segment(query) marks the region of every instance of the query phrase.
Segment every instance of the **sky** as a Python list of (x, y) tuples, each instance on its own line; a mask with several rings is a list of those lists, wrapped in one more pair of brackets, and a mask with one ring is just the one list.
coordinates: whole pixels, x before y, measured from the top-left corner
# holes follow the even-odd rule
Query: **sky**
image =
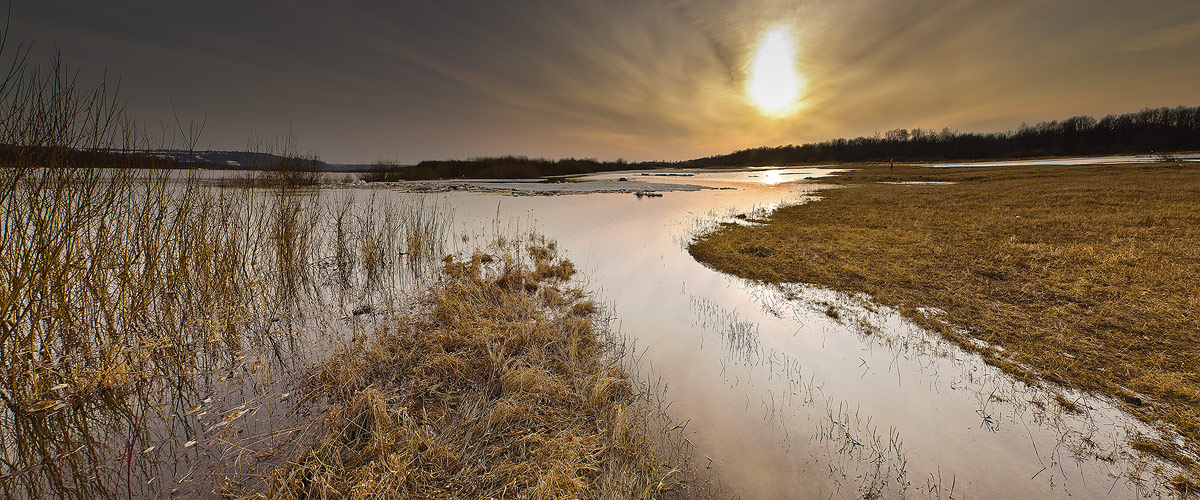
[[(57, 50), (79, 73), (81, 82), (118, 81), (129, 115), (150, 125), (191, 120), (206, 122), (198, 148), (245, 149), (250, 137), (298, 136), (302, 149), (336, 163), (402, 162), (501, 155), (641, 160), (678, 160), (726, 153), (749, 147), (797, 144), (906, 128), (1001, 131), (1032, 123), (1084, 114), (1100, 116), (1158, 106), (1200, 105), (1200, 4), (1195, 0), (520, 0), (341, 1), (289, 0), (177, 2), (109, 0), (12, 0), (9, 41), (32, 43), (32, 62), (44, 62)], [(765, 35), (782, 26), (793, 37), (798, 99), (786, 115), (764, 113), (746, 93), (756, 52)]]

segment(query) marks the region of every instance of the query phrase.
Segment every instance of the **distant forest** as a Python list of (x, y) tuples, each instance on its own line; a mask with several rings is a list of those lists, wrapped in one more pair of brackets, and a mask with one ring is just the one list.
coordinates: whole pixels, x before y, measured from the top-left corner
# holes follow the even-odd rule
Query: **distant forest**
[(1043, 122), (1032, 126), (1023, 125), (1015, 131), (996, 133), (957, 133), (949, 130), (895, 129), (878, 136), (834, 140), (813, 144), (758, 148), (682, 162), (678, 165), (691, 167), (781, 165), (817, 162), (850, 162), (904, 160), (972, 160), (1077, 155), (1138, 154), (1200, 150), (1200, 106), (1150, 109), (1134, 113), (1107, 116), (1098, 120), (1090, 116), (1079, 116), (1060, 121)]
[(106, 150), (93, 150), (75, 149), (62, 146), (17, 146), (6, 144), (0, 144), (0, 166), (7, 167), (34, 166), (60, 167), (119, 168), (184, 168), (186, 164), (170, 157), (152, 155), (144, 152), (116, 153)]
[[(378, 163), (363, 177), (369, 181), (422, 180), (464, 178), (499, 178), (524, 179), (622, 170), (679, 167), (727, 167), (806, 164), (828, 162), (974, 160), (1077, 155), (1144, 154), (1200, 150), (1200, 106), (1150, 109), (1098, 119), (1086, 116), (1022, 126), (1014, 131), (994, 133), (958, 133), (950, 130), (896, 129), (871, 137), (832, 140), (819, 143), (748, 149), (728, 154), (677, 162), (633, 162), (570, 158), (554, 160), (512, 156), (458, 160), (424, 161), (414, 166)], [(246, 169), (253, 170), (314, 171), (334, 170), (331, 166), (314, 158), (291, 154), (168, 150), (116, 153), (109, 150), (85, 150), (0, 144), (0, 165), (85, 165), (97, 167)]]
[(665, 163), (645, 163), (631, 164), (621, 160), (613, 162), (604, 162), (593, 159), (579, 159), (571, 158), (556, 160), (529, 158), (521, 155), (465, 160), (423, 161), (414, 166), (378, 165), (374, 171), (363, 178), (368, 181), (426, 180), (461, 178), (482, 179), (528, 179), (550, 176), (573, 175), (638, 168), (649, 168), (669, 166)]
[(461, 178), (536, 178), (544, 176), (581, 174), (638, 168), (788, 165), (824, 162), (975, 160), (1075, 155), (1138, 154), (1200, 150), (1200, 107), (1166, 107), (1097, 118), (1084, 116), (1023, 126), (1014, 131), (994, 133), (958, 133), (945, 128), (940, 131), (921, 129), (896, 129), (875, 136), (833, 140), (812, 144), (754, 148), (728, 154), (678, 162), (604, 162), (593, 159), (573, 159), (552, 160), (513, 156), (441, 161), (424, 161), (414, 166), (378, 165), (366, 179), (370, 181), (419, 180)]

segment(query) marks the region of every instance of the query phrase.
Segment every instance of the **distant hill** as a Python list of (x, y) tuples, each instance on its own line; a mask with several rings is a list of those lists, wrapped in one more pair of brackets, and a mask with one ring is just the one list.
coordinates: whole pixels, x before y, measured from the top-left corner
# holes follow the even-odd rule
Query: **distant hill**
[(295, 166), (302, 170), (323, 171), (333, 171), (337, 170), (327, 163), (316, 159), (298, 159), (267, 153), (236, 151), (225, 151), (211, 150), (203, 151), (155, 150), (143, 153), (156, 158), (172, 163), (184, 168), (198, 168), (232, 170), (256, 170), (273, 169), (286, 164), (293, 170)]

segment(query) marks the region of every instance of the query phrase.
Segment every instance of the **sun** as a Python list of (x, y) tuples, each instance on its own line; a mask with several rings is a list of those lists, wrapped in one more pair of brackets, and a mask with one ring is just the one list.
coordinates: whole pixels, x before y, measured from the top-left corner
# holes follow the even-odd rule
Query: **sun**
[(787, 26), (776, 26), (765, 32), (762, 36), (749, 68), (749, 78), (747, 84), (747, 94), (751, 101), (762, 113), (773, 116), (784, 116), (794, 112), (804, 82), (796, 68), (796, 43), (791, 31)]

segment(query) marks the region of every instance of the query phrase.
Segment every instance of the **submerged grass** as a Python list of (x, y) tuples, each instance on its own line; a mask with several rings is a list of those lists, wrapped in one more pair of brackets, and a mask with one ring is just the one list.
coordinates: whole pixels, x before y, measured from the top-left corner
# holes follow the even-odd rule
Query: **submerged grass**
[[(819, 201), (780, 209), (760, 226), (727, 225), (694, 241), (689, 250), (697, 259), (721, 271), (765, 282), (802, 282), (850, 293), (863, 293), (969, 349), (980, 352), (987, 361), (1028, 382), (1045, 380), (1113, 397), (1132, 414), (1184, 439), (1183, 452), (1154, 452), (1189, 467), (1193, 478), (1200, 474), (1189, 454), (1200, 452), (1200, 244), (1200, 165), (1166, 163), (1131, 166), (1031, 167), (946, 169), (865, 165), (827, 179), (841, 188), (824, 190)], [(880, 183), (941, 180), (952, 185), (886, 185)]]
[(448, 222), (434, 204), (369, 202), (365, 208), (349, 199), (340, 208), (341, 231), (315, 192), (203, 188), (194, 180), (108, 169), (11, 167), (0, 170), (0, 237), (0, 479), (0, 493), (7, 498), (92, 498), (152, 496), (173, 490), (173, 479), (187, 480), (188, 468), (178, 465), (192, 456), (183, 444), (206, 436), (193, 409), (217, 389), (214, 372), (254, 353), (271, 354), (274, 372), (316, 354), (302, 331), (292, 328), (310, 319), (341, 316), (345, 304), (389, 310), (439, 257)]
[(324, 439), (310, 451), (274, 473), (269, 492), (250, 496), (276, 499), (333, 498), (662, 498), (665, 480), (674, 473), (660, 459), (647, 421), (646, 400), (621, 366), (622, 349), (591, 320), (598, 308), (583, 291), (568, 287), (574, 265), (557, 257), (554, 244), (538, 239), (527, 248), (495, 247), (464, 260), (446, 258), (442, 282), (414, 311), (374, 337), (338, 353), (315, 375), (310, 394), (331, 399)]

